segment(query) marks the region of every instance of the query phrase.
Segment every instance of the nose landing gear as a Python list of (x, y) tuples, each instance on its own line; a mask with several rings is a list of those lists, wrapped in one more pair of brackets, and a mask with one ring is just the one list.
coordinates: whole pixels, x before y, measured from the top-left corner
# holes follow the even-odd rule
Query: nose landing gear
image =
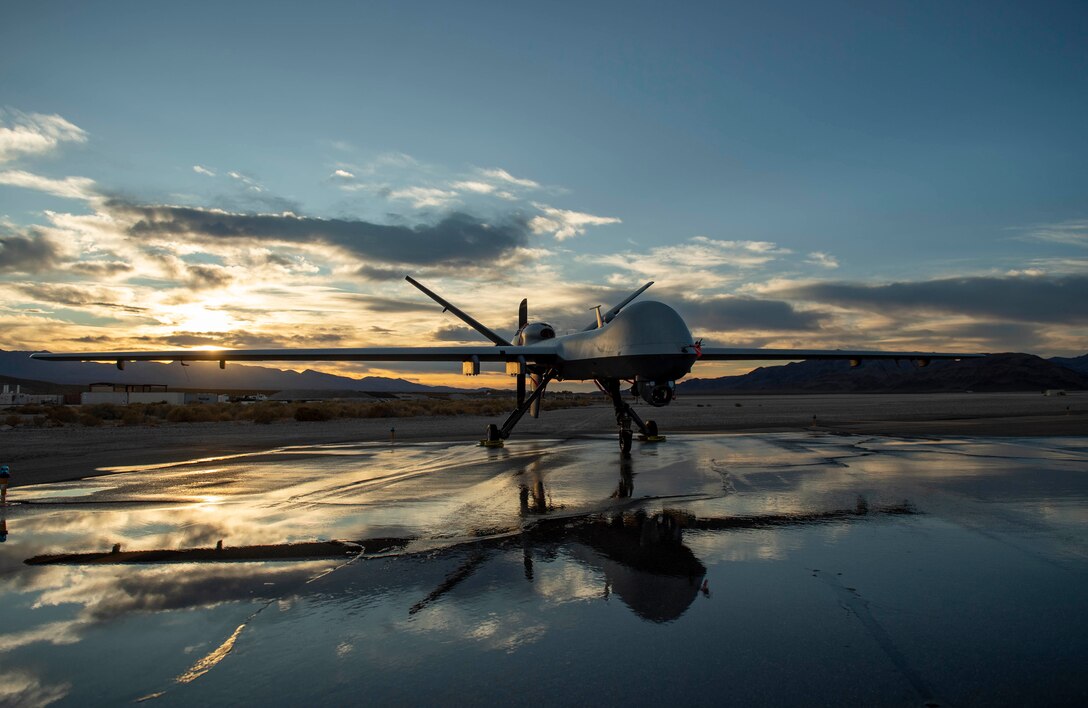
[(619, 444), (621, 453), (625, 455), (629, 454), (631, 449), (633, 440), (632, 423), (636, 425), (639, 431), (639, 440), (645, 442), (663, 442), (666, 438), (658, 433), (656, 421), (643, 421), (628, 403), (624, 401), (620, 392), (620, 383), (617, 379), (597, 380), (602, 390), (609, 396), (613, 403), (617, 422), (619, 426)]

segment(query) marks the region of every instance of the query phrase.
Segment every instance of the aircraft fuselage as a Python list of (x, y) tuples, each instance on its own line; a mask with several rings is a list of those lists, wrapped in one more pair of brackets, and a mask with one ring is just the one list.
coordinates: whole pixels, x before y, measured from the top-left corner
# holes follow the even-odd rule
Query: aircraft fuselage
[(555, 340), (558, 377), (564, 379), (631, 379), (651, 381), (674, 381), (689, 373), (697, 357), (693, 349), (693, 338), (685, 322), (675, 310), (661, 302), (641, 301), (630, 305), (601, 328), (560, 337)]

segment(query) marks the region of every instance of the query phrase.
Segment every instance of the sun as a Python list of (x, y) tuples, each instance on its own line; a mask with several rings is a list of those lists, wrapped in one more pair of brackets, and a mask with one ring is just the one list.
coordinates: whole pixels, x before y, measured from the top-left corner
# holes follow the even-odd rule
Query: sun
[(241, 325), (226, 309), (223, 309), (219, 303), (186, 303), (165, 308), (160, 318), (163, 324), (173, 333), (186, 332), (216, 332), (221, 333), (233, 331)]

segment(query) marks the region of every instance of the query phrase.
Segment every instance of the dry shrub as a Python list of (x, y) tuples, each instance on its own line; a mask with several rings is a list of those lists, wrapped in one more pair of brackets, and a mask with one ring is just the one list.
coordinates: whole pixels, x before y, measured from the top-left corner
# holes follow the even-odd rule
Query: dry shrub
[(134, 404), (143, 408), (143, 412), (146, 417), (152, 417), (162, 419), (164, 420), (168, 418), (169, 412), (177, 406), (164, 403), (158, 403), (154, 404)]
[(124, 426), (132, 426), (144, 424), (145, 416), (144, 411), (138, 408), (131, 407), (123, 413), (121, 421)]
[(293, 413), (288, 407), (278, 403), (270, 403), (264, 402), (248, 407), (247, 413), (247, 417), (251, 419), (256, 423), (267, 424), (277, 420), (289, 417)]
[(84, 406), (82, 408), (83, 413), (96, 417), (102, 420), (121, 420), (125, 408), (111, 403), (101, 403)]
[(50, 421), (54, 421), (58, 424), (71, 423), (75, 423), (79, 419), (79, 415), (75, 409), (67, 406), (54, 406), (47, 410), (46, 416)]
[(80, 424), (86, 427), (97, 427), (103, 425), (103, 420), (95, 415), (88, 413), (81, 413), (78, 419)]
[(329, 420), (331, 416), (330, 412), (324, 407), (300, 406), (294, 411), (294, 419), (297, 421), (324, 421)]
[(187, 404), (185, 405), (173, 406), (167, 414), (166, 419), (171, 422), (211, 422), (218, 419), (211, 406), (204, 404)]
[[(260, 402), (255, 404), (227, 403), (192, 404), (176, 405), (164, 403), (118, 405), (110, 404), (96, 404), (82, 407), (81, 413), (68, 406), (49, 406), (41, 409), (45, 414), (37, 425), (59, 426), (78, 422), (84, 425), (99, 425), (104, 421), (118, 421), (125, 426), (154, 425), (163, 420), (173, 423), (200, 422), (224, 422), (244, 420), (265, 424), (280, 420), (319, 421), (360, 418), (403, 418), (421, 416), (485, 416), (506, 415), (514, 406), (513, 395), (498, 394), (485, 397), (448, 398), (442, 397), (407, 399), (321, 401), (302, 404), (273, 401)], [(544, 409), (554, 409), (590, 405), (597, 401), (587, 396), (545, 395)], [(98, 422), (87, 422), (94, 417)]]

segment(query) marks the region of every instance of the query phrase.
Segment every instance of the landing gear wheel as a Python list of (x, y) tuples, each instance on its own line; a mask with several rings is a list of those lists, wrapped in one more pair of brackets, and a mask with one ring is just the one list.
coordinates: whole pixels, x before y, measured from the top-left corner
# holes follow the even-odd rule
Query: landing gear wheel
[(489, 424), (486, 429), (485, 438), (480, 441), (480, 445), (486, 447), (503, 447), (504, 443), (501, 437), (499, 429), (495, 424)]
[(648, 420), (644, 423), (645, 433), (639, 436), (640, 441), (650, 443), (655, 443), (662, 442), (666, 440), (665, 436), (659, 434), (656, 421)]
[(632, 446), (632, 442), (633, 436), (631, 430), (621, 430), (619, 436), (619, 442), (621, 453), (626, 454), (630, 453)]

